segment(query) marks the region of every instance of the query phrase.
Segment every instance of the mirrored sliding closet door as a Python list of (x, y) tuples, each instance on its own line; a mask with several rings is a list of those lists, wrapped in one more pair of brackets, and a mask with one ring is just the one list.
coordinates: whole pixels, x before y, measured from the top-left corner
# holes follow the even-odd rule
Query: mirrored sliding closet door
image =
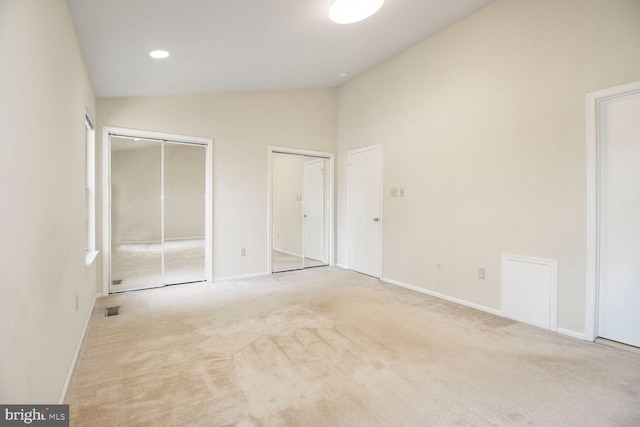
[(205, 243), (205, 228), (206, 146), (195, 144), (179, 143), (160, 140), (110, 136), (111, 264), (111, 284), (109, 292), (115, 292), (156, 287), (173, 284), (206, 281)]
[(329, 265), (329, 159), (320, 157), (278, 152), (272, 152), (272, 246), (271, 250), (272, 272), (277, 272)]

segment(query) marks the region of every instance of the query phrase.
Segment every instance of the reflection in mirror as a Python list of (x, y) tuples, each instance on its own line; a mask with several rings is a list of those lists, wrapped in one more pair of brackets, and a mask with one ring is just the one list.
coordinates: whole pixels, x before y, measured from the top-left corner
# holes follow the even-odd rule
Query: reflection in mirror
[(326, 202), (327, 198), (327, 184), (325, 171), (328, 170), (328, 159), (311, 157), (304, 157), (304, 184), (303, 191), (304, 213), (303, 217), (304, 225), (304, 267), (328, 265), (327, 242), (327, 206)]
[(328, 168), (329, 160), (324, 158), (274, 152), (272, 156), (272, 243), (272, 272), (278, 272), (327, 265), (329, 264), (328, 237)]
[(181, 144), (165, 142), (164, 151), (164, 284), (175, 284), (206, 280), (205, 257), (205, 194), (206, 172), (206, 147), (201, 145)]
[(115, 292), (206, 280), (205, 237), (206, 146), (146, 139), (111, 136), (111, 292)]
[(162, 283), (162, 234), (161, 201), (161, 174), (162, 142), (111, 137), (111, 269), (112, 291), (130, 290), (158, 286)]
[(272, 272), (300, 269), (303, 268), (303, 238), (302, 205), (303, 175), (303, 156), (280, 153), (272, 153), (272, 217), (273, 227)]

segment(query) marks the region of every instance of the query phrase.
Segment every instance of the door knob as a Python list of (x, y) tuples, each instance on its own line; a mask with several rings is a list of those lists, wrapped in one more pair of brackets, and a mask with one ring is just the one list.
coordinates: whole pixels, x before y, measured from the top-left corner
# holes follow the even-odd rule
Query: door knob
[(378, 217), (374, 217), (376, 218), (373, 218), (374, 223), (375, 222), (379, 222), (379, 218)]

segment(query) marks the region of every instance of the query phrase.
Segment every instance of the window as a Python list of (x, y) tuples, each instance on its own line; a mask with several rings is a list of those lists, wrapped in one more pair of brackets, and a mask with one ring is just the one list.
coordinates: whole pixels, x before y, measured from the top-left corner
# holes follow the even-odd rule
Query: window
[(85, 240), (86, 266), (91, 265), (97, 255), (95, 244), (95, 133), (93, 124), (88, 114), (85, 117), (85, 141), (84, 145), (85, 153), (85, 223)]

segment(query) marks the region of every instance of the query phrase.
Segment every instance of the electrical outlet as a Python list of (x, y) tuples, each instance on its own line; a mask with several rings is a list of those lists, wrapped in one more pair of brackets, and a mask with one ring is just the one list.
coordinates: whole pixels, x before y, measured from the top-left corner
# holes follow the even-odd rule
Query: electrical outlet
[(398, 195), (398, 189), (396, 188), (391, 188), (390, 192), (390, 196), (393, 198), (396, 198)]
[(399, 197), (403, 198), (404, 196), (405, 198), (405, 189), (403, 188), (399, 188), (398, 191)]
[(485, 269), (483, 268), (479, 268), (478, 271), (478, 279), (485, 279)]
[(442, 265), (439, 263), (437, 263), (436, 266), (436, 270), (440, 270), (442, 269)]
[(246, 256), (246, 248), (241, 248), (241, 256)]

